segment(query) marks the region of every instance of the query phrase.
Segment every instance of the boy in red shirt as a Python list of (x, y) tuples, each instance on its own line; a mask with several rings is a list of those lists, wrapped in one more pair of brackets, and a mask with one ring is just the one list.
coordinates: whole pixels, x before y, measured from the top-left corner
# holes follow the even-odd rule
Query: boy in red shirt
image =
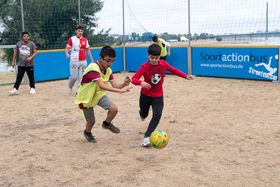
[[(153, 115), (143, 139), (141, 146), (146, 147), (150, 147), (150, 142), (149, 138), (151, 134), (157, 127), (161, 118), (164, 104), (163, 93), (163, 84), (166, 72), (169, 71), (174, 74), (180, 77), (184, 78), (188, 80), (192, 80), (194, 78), (190, 75), (187, 75), (181, 71), (173, 67), (163, 60), (159, 60), (160, 58), (161, 49), (159, 45), (155, 44), (151, 44), (148, 49), (148, 55), (149, 61), (141, 65), (140, 69), (138, 70), (132, 78), (132, 83), (136, 85), (140, 85), (142, 87), (139, 101), (140, 109), (139, 113), (142, 120), (144, 120), (148, 115), (150, 106), (152, 106)], [(144, 81), (140, 80), (143, 75)]]

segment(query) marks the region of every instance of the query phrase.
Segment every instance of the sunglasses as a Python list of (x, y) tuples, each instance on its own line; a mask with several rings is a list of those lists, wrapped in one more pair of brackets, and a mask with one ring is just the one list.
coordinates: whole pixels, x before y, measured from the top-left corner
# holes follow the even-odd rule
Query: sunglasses
[(116, 60), (114, 59), (108, 59), (102, 58), (103, 60), (109, 63), (112, 63)]

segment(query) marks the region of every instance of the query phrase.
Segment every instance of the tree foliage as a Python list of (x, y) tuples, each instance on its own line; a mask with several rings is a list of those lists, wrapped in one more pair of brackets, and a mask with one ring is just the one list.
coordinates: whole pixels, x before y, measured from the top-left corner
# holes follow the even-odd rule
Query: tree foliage
[(147, 41), (151, 41), (153, 36), (153, 33), (149, 32), (144, 32), (146, 33), (143, 33), (141, 37), (141, 41), (146, 42)]
[[(47, 49), (64, 48), (67, 40), (74, 34), (75, 27), (79, 24), (78, 4), (78, 0), (24, 0), (23, 4), (24, 24), (25, 30), (31, 33), (31, 38), (36, 44), (39, 49)], [(21, 9), (20, 0), (1, 0), (0, 5), (1, 10), (0, 15), (0, 25), (3, 31), (1, 32), (0, 39), (0, 44), (4, 45), (15, 44), (20, 38), (20, 33), (22, 32)], [(86, 28), (86, 35), (91, 38), (94, 34), (94, 29), (97, 25), (97, 17), (94, 15), (101, 10), (103, 6), (103, 2), (100, 0), (80, 0), (81, 22)], [(108, 36), (106, 32), (103, 35)]]

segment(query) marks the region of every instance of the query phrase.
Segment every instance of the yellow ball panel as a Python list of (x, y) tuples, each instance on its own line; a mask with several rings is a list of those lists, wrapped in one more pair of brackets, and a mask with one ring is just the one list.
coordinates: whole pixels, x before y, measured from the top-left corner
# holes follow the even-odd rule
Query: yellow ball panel
[(166, 147), (167, 143), (168, 145), (169, 139), (167, 133), (163, 130), (156, 130), (151, 134), (150, 139), (150, 141), (152, 146), (157, 149), (161, 149), (165, 147)]

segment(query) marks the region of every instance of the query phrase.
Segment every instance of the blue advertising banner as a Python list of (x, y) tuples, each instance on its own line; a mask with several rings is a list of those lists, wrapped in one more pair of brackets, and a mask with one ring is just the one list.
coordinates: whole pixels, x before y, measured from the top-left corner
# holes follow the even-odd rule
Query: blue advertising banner
[[(123, 49), (120, 47), (116, 48), (114, 48), (116, 52), (116, 57), (114, 62), (110, 68), (111, 68), (114, 73), (119, 72), (120, 72), (124, 71), (123, 58)], [(94, 61), (100, 60), (99, 59), (100, 57), (99, 56), (101, 49), (102, 48), (93, 48), (95, 49), (91, 49), (91, 51)], [(87, 61), (89, 65), (90, 59), (87, 54)]]
[(148, 61), (148, 54), (147, 47), (143, 47), (143, 48), (138, 47), (132, 48), (134, 47), (129, 47), (127, 48), (126, 49), (126, 71), (131, 72), (135, 72), (139, 69), (142, 64)]
[[(54, 80), (61, 79), (65, 79), (69, 78), (70, 74), (70, 59), (66, 59), (64, 50), (54, 50), (52, 51), (39, 51), (38, 54), (34, 60), (35, 63), (34, 70), (35, 81), (37, 82), (41, 81)], [(123, 63), (123, 55), (122, 48), (115, 48), (117, 55), (114, 62), (111, 67), (112, 71), (115, 72), (122, 72), (124, 68)], [(92, 49), (91, 52), (95, 61), (99, 59), (100, 48), (95, 48), (97, 49)], [(90, 59), (87, 54), (87, 61), (88, 65), (90, 63)]]
[[(130, 72), (134, 72), (138, 70), (142, 64), (148, 61), (148, 47), (129, 47), (127, 48), (126, 49), (126, 70)], [(187, 73), (187, 49), (185, 48), (184, 48), (175, 47), (171, 48), (171, 56), (167, 56), (166, 60), (169, 64), (185, 73)]]
[(60, 79), (64, 79), (69, 77), (70, 68), (69, 67), (69, 59), (66, 59), (64, 51), (47, 52), (43, 52), (39, 51), (37, 56), (35, 57), (34, 62), (34, 74), (35, 80), (36, 82), (41, 81), (53, 80)]
[(221, 77), (238, 78), (254, 79), (263, 80), (271, 80), (276, 81), (278, 76), (278, 48), (243, 48), (192, 48), (192, 71), (194, 75), (209, 76)]

